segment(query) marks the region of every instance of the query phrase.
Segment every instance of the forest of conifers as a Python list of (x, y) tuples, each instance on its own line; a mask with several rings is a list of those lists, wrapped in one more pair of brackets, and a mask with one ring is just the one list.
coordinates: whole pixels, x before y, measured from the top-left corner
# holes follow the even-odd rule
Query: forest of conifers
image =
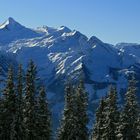
[(79, 83), (77, 85), (73, 85), (69, 80), (67, 83), (65, 89), (65, 103), (63, 112), (59, 127), (55, 133), (56, 134), (55, 138), (52, 128), (52, 117), (48, 100), (47, 99), (47, 93), (44, 85), (39, 83), (37, 76), (36, 64), (31, 60), (25, 73), (23, 72), (22, 65), (19, 65), (18, 74), (16, 75), (14, 74), (12, 66), (10, 66), (8, 71), (7, 78), (1, 81), (0, 100), (0, 140), (50, 140), (54, 139), (61, 140), (135, 140), (140, 139), (140, 113), (139, 104), (137, 100), (137, 95), (136, 80), (133, 74), (128, 82), (128, 86), (127, 91), (125, 95), (125, 101), (124, 105), (118, 105), (117, 88), (115, 85), (111, 85), (108, 92), (107, 96), (102, 98), (97, 109), (93, 126), (92, 133), (89, 133), (89, 130), (87, 126), (89, 120), (87, 112), (88, 104), (88, 95), (85, 89), (84, 84), (84, 80), (79, 80)]

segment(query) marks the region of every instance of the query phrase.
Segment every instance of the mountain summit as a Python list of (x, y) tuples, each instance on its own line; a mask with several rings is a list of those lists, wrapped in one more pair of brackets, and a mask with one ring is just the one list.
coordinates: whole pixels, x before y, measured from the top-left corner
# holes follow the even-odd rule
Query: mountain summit
[(0, 25), (0, 29), (3, 29), (8, 28), (14, 26), (19, 25), (13, 18), (9, 17), (8, 20), (7, 20), (2, 24)]
[(38, 33), (30, 29), (25, 27), (14, 20), (13, 18), (9, 17), (4, 23), (0, 25), (0, 44), (7, 44), (13, 41), (15, 41), (21, 39), (25, 39), (29, 38), (38, 37), (39, 35)]

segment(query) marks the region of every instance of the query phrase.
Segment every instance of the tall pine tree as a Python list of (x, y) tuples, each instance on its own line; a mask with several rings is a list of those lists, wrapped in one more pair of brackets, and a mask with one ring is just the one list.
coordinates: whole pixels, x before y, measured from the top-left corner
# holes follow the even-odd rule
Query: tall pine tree
[(23, 117), (23, 104), (24, 106), (23, 101), (23, 71), (21, 63), (19, 66), (17, 80), (17, 92), (16, 90), (17, 94), (16, 101), (16, 106), (17, 110), (16, 115), (17, 119), (16, 117), (16, 124), (17, 134), (18, 140), (24, 140), (24, 135), (23, 131), (24, 132)]
[(38, 99), (37, 112), (37, 133), (36, 131), (37, 135), (37, 140), (50, 140), (51, 136), (51, 117), (48, 105), (48, 102), (46, 96), (45, 87), (42, 87), (40, 90)]
[[(1, 140), (2, 133), (2, 129), (3, 129), (2, 125), (3, 117), (2, 119), (3, 109), (3, 101), (2, 94), (2, 90), (0, 89), (0, 138)], [(1, 69), (2, 70), (0, 66), (0, 86), (1, 88), (2, 84), (1, 82), (3, 82), (1, 80), (1, 75), (2, 77), (1, 73)]]
[(74, 90), (71, 84), (67, 84), (66, 88), (65, 89), (65, 105), (63, 115), (61, 122), (60, 127), (58, 131), (58, 133), (57, 140), (76, 140), (76, 126), (77, 128), (76, 124), (75, 111), (75, 95)]
[(116, 87), (111, 86), (111, 89), (110, 87), (108, 98), (106, 100), (105, 118), (104, 127), (104, 131), (103, 138), (109, 140), (116, 140), (117, 138), (116, 136), (118, 124), (119, 118), (119, 113), (117, 103), (117, 92)]
[[(137, 124), (139, 124), (137, 125), (137, 131), (138, 131), (137, 138), (139, 140), (140, 139), (140, 114), (139, 114), (138, 120), (137, 120)], [(139, 112), (140, 113), (140, 112)]]
[(129, 81), (128, 90), (126, 94), (126, 102), (124, 106), (124, 109), (121, 115), (120, 121), (119, 132), (118, 136), (122, 139), (125, 140), (136, 140), (138, 136), (138, 119), (139, 113), (138, 108), (138, 104), (136, 96), (137, 91), (136, 88), (136, 81), (133, 75), (130, 81), (129, 79)]
[(100, 102), (99, 106), (96, 112), (96, 120), (94, 126), (92, 137), (92, 140), (103, 140), (104, 132), (105, 134), (104, 129), (105, 118), (105, 114), (106, 104), (105, 99), (102, 98)]
[(88, 117), (87, 113), (88, 99), (87, 92), (85, 91), (84, 82), (81, 80), (79, 83), (79, 84), (76, 90), (76, 112), (77, 126), (76, 124), (77, 129), (76, 140), (88, 140), (88, 127), (87, 129)]
[(31, 60), (28, 67), (26, 75), (26, 82), (24, 102), (24, 118), (23, 123), (24, 121), (25, 138), (23, 139), (30, 140), (35, 140), (37, 139), (36, 134), (36, 128), (37, 130), (36, 121), (36, 67), (33, 61)]
[(3, 118), (2, 119), (3, 115), (3, 100), (1, 96), (3, 95), (0, 95), (0, 140), (1, 138), (3, 128), (2, 124)]
[(17, 133), (15, 125), (16, 127), (16, 97), (14, 81), (13, 74), (13, 70), (11, 66), (8, 71), (8, 78), (7, 76), (6, 86), (4, 91), (4, 95), (3, 110), (4, 108), (2, 115), (2, 119), (3, 119), (1, 139), (8, 140), (17, 140)]

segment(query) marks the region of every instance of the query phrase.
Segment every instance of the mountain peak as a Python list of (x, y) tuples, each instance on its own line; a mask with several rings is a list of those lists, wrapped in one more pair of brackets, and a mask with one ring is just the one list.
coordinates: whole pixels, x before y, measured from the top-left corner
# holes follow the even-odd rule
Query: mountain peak
[(8, 29), (15, 27), (19, 27), (23, 25), (21, 25), (17, 22), (11, 17), (9, 17), (1, 26), (0, 24), (0, 29), (1, 29), (10, 28)]
[(9, 21), (9, 23), (12, 23), (17, 22), (11, 17), (9, 17), (7, 21)]
[(98, 44), (102, 44), (103, 42), (95, 36), (92, 36), (89, 40), (89, 42), (91, 45)]
[(68, 28), (69, 27), (64, 26), (61, 26), (56, 30), (68, 33), (72, 31)]
[(42, 35), (33, 30), (29, 28), (27, 28), (16, 21), (11, 17), (9, 17), (4, 23), (0, 25), (0, 43), (5, 44), (9, 43), (16, 40), (22, 39), (26, 39), (30, 38), (39, 37)]

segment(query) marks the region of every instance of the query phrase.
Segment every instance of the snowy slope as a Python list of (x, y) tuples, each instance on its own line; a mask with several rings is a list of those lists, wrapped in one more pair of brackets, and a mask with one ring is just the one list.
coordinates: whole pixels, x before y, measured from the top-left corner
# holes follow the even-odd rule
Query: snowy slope
[[(89, 116), (92, 116), (95, 108), (100, 98), (105, 95), (110, 84), (116, 84), (118, 87), (118, 91), (126, 88), (127, 83), (127, 79), (130, 73), (134, 71), (140, 72), (140, 45), (136, 44), (118, 44), (115, 46), (103, 42), (94, 36), (90, 38), (88, 38), (84, 35), (78, 31), (72, 30), (65, 26), (62, 26), (58, 28), (47, 27), (47, 26), (40, 27), (34, 30), (25, 27), (20, 24), (10, 17), (5, 23), (0, 26), (0, 49), (5, 51), (6, 54), (9, 53), (14, 57), (14, 61), (23, 64), (25, 70), (30, 59), (34, 60), (38, 67), (38, 72), (42, 80), (46, 85), (48, 92), (48, 97), (51, 101), (54, 119), (55, 123), (58, 124), (57, 118), (58, 118), (63, 107), (64, 95), (64, 83), (71, 77), (72, 81), (75, 82), (81, 77), (85, 77), (85, 83), (87, 90), (89, 94)], [(119, 94), (120, 101), (122, 101), (121, 96), (123, 95)]]
[(115, 47), (119, 49), (121, 49), (119, 50), (123, 52), (123, 53), (131, 55), (131, 56), (136, 58), (139, 64), (140, 60), (139, 62), (140, 58), (140, 44), (135, 44), (137, 43), (133, 44), (135, 43), (119, 43), (118, 45), (117, 43)]
[(12, 41), (19, 40), (17, 39), (31, 38), (41, 36), (38, 33), (32, 30), (21, 25), (12, 18), (10, 17), (9, 19), (2, 24), (0, 26), (0, 44), (6, 44), (11, 42)]

